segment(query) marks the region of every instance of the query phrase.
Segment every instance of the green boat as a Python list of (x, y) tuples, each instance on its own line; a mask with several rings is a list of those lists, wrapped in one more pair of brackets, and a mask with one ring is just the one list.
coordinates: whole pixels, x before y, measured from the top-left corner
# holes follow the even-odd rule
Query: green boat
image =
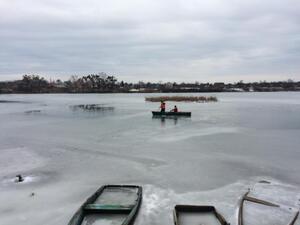
[(74, 215), (69, 222), (68, 225), (132, 225), (139, 210), (141, 204), (142, 198), (142, 187), (133, 185), (105, 185), (100, 188), (91, 196), (87, 199)]
[(173, 212), (174, 224), (177, 225), (200, 225), (204, 224), (209, 225), (229, 225), (222, 215), (216, 210), (214, 206), (207, 206), (187, 205), (176, 205)]
[(178, 116), (183, 117), (191, 117), (191, 112), (166, 112), (156, 111), (152, 111), (152, 115), (155, 117), (165, 117), (169, 116), (178, 117)]

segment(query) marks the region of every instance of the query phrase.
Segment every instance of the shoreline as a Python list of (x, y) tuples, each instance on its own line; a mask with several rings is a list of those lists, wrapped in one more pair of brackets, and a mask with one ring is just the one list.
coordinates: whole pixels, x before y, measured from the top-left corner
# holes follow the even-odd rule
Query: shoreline
[(293, 92), (300, 92), (300, 90), (285, 90), (281, 91), (211, 91), (187, 92), (142, 92), (144, 91), (136, 92), (30, 92), (32, 93), (24, 92), (20, 92), (4, 93), (0, 93), (0, 97), (2, 95), (11, 95), (20, 94), (24, 95), (41, 94), (190, 94), (205, 93), (209, 94), (212, 93), (274, 93)]

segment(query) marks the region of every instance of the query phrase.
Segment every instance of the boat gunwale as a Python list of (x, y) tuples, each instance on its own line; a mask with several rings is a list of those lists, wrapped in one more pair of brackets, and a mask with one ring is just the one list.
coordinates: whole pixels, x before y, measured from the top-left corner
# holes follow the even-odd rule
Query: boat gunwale
[(176, 117), (178, 116), (187, 117), (191, 117), (191, 112), (182, 112), (184, 111), (180, 112), (164, 112), (156, 111), (152, 111), (153, 118), (154, 117), (161, 117), (172, 116)]
[(299, 215), (299, 211), (297, 211), (291, 221), (288, 225), (294, 225)]

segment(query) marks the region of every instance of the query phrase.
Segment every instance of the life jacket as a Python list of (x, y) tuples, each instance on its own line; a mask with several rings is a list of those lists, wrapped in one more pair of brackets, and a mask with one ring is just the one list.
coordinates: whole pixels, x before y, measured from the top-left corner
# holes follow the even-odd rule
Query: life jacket
[(164, 109), (165, 109), (165, 103), (161, 103), (161, 107), (159, 108)]
[(178, 108), (174, 108), (173, 112), (174, 110), (174, 112), (178, 112)]

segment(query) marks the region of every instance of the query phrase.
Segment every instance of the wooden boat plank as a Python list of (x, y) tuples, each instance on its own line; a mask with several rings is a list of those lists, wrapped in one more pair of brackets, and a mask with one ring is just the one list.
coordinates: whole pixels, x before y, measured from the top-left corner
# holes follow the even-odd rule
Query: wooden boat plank
[(122, 210), (126, 211), (130, 210), (135, 206), (133, 205), (109, 205), (93, 204), (87, 204), (84, 209), (89, 210), (89, 209), (94, 210)]
[(250, 201), (256, 203), (265, 205), (275, 207), (279, 207), (279, 205), (263, 200), (248, 196), (245, 196), (244, 200)]

